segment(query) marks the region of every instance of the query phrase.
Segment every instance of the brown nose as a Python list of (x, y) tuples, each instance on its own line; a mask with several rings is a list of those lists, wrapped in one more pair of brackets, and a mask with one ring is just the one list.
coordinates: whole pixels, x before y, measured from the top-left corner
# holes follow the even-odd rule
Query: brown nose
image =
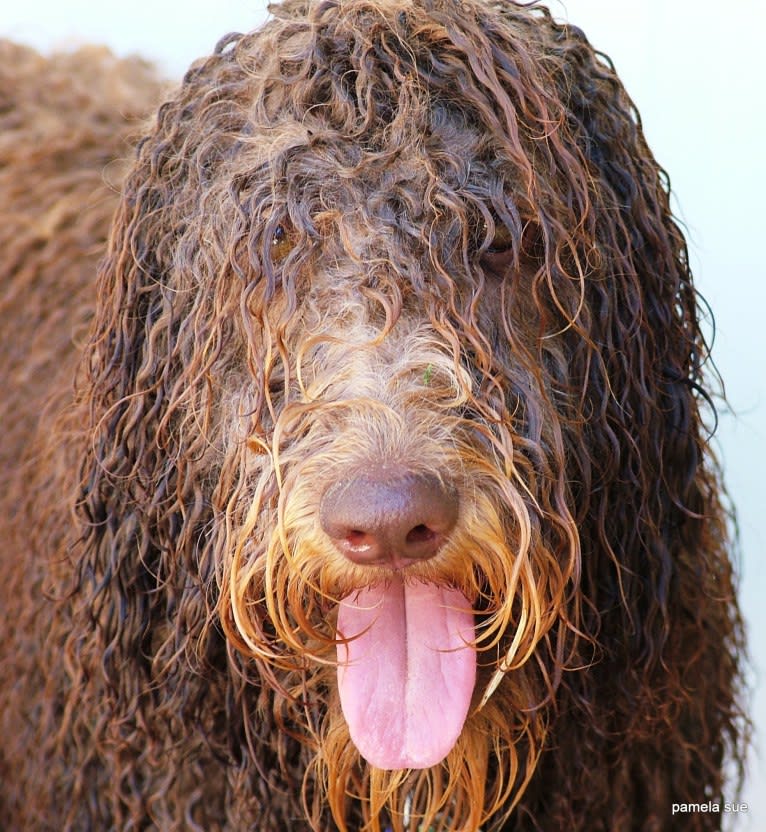
[(340, 553), (353, 562), (362, 565), (388, 566), (397, 570), (413, 562), (427, 560), (435, 556), (456, 523), (458, 511), (458, 494), (434, 476), (399, 472), (388, 478), (383, 472), (372, 474), (364, 474), (334, 483), (323, 495), (320, 507), (320, 524)]

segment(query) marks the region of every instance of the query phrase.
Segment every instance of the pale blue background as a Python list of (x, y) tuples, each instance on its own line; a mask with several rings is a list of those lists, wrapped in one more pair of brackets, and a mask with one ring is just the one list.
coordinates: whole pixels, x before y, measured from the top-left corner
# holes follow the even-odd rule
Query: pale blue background
[[(763, 677), (766, 666), (766, 570), (762, 555), (766, 534), (763, 478), (766, 467), (766, 175), (763, 154), (766, 147), (766, 40), (766, 6), (757, 0), (726, 4), (687, 0), (647, 0), (638, 3), (609, 0), (570, 0), (552, 5), (555, 14), (584, 28), (593, 44), (610, 55), (641, 112), (646, 135), (658, 159), (670, 173), (676, 198), (675, 211), (688, 227), (692, 262), (698, 284), (716, 313), (717, 331), (714, 356), (724, 377), (734, 415), (723, 413), (718, 439), (729, 485), (739, 510), (743, 556), (742, 599), (749, 626), (754, 663), (755, 721), (766, 729), (766, 696)], [(208, 2), (179, 2), (175, 0), (134, 0), (130, 3), (46, 0), (15, 2), (0, 0), (0, 33), (41, 47), (93, 41), (107, 43), (120, 53), (135, 51), (159, 61), (165, 72), (178, 78), (193, 59), (210, 51), (220, 35), (232, 30), (250, 30), (265, 18), (265, 3), (258, 0), (212, 0)], [(752, 761), (745, 799), (750, 803), (749, 815), (733, 819), (731, 829), (766, 830), (766, 771), (762, 738), (757, 758)]]

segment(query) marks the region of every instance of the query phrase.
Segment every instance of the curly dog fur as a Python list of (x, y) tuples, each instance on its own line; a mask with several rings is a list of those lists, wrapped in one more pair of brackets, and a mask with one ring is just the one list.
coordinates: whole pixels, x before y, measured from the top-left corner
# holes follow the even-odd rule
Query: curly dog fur
[[(668, 181), (646, 145), (637, 113), (612, 68), (576, 28), (556, 23), (543, 8), (493, 0), (287, 0), (256, 33), (225, 37), (212, 56), (195, 64), (129, 152), (125, 143), (160, 96), (149, 68), (94, 52), (48, 60), (4, 43), (0, 63), (0, 326), (2, 330), (2, 639), (0, 776), (4, 829), (317, 830), (706, 830), (720, 827), (720, 814), (671, 815), (672, 803), (723, 799), (727, 772), (742, 769), (745, 721), (741, 705), (742, 624), (735, 599), (726, 503), (707, 427), (718, 385), (709, 363), (682, 232), (670, 213)], [(429, 763), (385, 766), (359, 735), (387, 739), (374, 715), (354, 727), (352, 682), (370, 663), (351, 659), (370, 636), (390, 656), (379, 624), (352, 631), (365, 597), (412, 600), (418, 594), (452, 599), (426, 609), (426, 619), (470, 621), (453, 648), (431, 650), (451, 670), (433, 691), (468, 690), (456, 738)], [(395, 515), (408, 533), (401, 549), (386, 543)], [(370, 529), (343, 526), (344, 512), (372, 517)], [(424, 698), (406, 677), (407, 709)], [(375, 704), (393, 669), (367, 689)], [(427, 523), (408, 515), (410, 502), (431, 512)], [(424, 649), (411, 632), (406, 648), (419, 657)], [(396, 717), (396, 695), (381, 713)]]

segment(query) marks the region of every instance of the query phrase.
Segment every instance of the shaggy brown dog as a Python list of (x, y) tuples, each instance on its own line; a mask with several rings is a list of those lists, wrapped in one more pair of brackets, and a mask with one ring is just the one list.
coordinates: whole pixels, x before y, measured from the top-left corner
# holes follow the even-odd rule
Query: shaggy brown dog
[(667, 180), (646, 146), (636, 112), (609, 64), (576, 29), (554, 23), (544, 9), (488, 0), (288, 0), (257, 33), (223, 39), (214, 55), (192, 68), (137, 147), (95, 286), (91, 276), (115, 197), (102, 180), (121, 176), (107, 160), (123, 155), (124, 118), (157, 94), (145, 74), (130, 89), (102, 55), (62, 78), (62, 67), (5, 46), (0, 159), (3, 367), (2, 812), (6, 829), (139, 830), (641, 830), (718, 828), (720, 813), (672, 814), (672, 804), (723, 799), (725, 762), (742, 765), (741, 638), (718, 471), (702, 416), (714, 391), (682, 234), (670, 213)]

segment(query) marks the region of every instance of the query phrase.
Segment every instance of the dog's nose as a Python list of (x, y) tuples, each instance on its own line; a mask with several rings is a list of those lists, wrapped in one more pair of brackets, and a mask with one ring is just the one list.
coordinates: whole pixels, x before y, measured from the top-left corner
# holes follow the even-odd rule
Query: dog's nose
[(447, 539), (457, 520), (459, 503), (456, 491), (435, 476), (405, 472), (387, 476), (384, 471), (373, 474), (363, 474), (336, 482), (327, 489), (320, 503), (320, 524), (339, 552), (355, 564), (385, 566), (399, 570), (417, 561), (424, 561), (434, 557)]

